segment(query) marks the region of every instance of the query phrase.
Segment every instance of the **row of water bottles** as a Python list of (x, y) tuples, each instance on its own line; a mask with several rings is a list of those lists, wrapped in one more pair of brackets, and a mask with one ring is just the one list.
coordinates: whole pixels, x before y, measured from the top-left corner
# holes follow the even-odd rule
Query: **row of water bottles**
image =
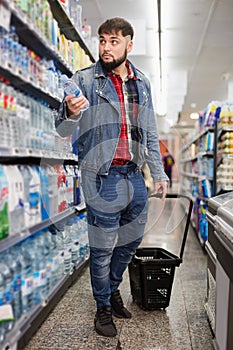
[(0, 165), (0, 240), (7, 237), (22, 233), (37, 224), (49, 218), (52, 219), (59, 213), (75, 205), (83, 205), (84, 201), (80, 185), (79, 184), (80, 172), (76, 165), (43, 165), (39, 166), (19, 165)]
[(55, 119), (56, 111), (49, 108), (49, 105), (44, 101), (40, 99), (36, 99), (16, 89), (10, 85), (10, 82), (2, 77), (0, 77), (0, 147), (28, 148), (32, 150), (38, 150), (55, 152), (65, 156), (72, 153), (71, 137), (61, 138), (56, 131), (55, 126)]
[(38, 56), (36, 53), (24, 46), (19, 43), (19, 38), (13, 26), (11, 26), (9, 32), (4, 28), (0, 26), (0, 65), (12, 71), (17, 75), (21, 76), (25, 80), (31, 82), (45, 91), (57, 97), (61, 96), (59, 81), (60, 70), (56, 69), (55, 61)]
[[(1, 312), (0, 327), (0, 344), (4, 342), (6, 334), (14, 328), (16, 321), (29, 312), (37, 305), (45, 305), (47, 296), (51, 290), (65, 275), (70, 274), (82, 258), (88, 257), (88, 245), (86, 215), (81, 213), (80, 215), (54, 225), (47, 229), (39, 232), (15, 246), (0, 254), (0, 308)], [(9, 312), (4, 314), (5, 306), (11, 309), (11, 317), (9, 317)]]

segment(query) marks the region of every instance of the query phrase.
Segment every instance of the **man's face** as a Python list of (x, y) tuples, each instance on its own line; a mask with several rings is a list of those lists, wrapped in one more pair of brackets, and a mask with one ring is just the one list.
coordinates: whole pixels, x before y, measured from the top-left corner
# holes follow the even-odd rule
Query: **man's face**
[(120, 31), (119, 33), (103, 34), (100, 35), (99, 40), (99, 57), (101, 62), (103, 66), (107, 71), (111, 71), (122, 64), (126, 59), (127, 55), (132, 49), (132, 41), (131, 41), (129, 36), (124, 37)]

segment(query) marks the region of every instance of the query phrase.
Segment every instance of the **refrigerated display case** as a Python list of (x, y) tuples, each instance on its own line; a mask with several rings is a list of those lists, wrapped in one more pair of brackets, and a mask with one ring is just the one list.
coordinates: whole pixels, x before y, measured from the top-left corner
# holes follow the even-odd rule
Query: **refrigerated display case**
[[(233, 192), (228, 192), (209, 199), (207, 217), (210, 224), (209, 231), (207, 248), (207, 255), (208, 276), (210, 275), (215, 279), (211, 286), (208, 282), (207, 295), (207, 301), (206, 305), (207, 315), (211, 308), (211, 296), (214, 296), (214, 312), (212, 321), (213, 329), (215, 335), (214, 344), (215, 349), (220, 350), (228, 350), (233, 349), (233, 334), (232, 332), (233, 326), (233, 252)], [(210, 321), (211, 324), (211, 318), (208, 314)]]

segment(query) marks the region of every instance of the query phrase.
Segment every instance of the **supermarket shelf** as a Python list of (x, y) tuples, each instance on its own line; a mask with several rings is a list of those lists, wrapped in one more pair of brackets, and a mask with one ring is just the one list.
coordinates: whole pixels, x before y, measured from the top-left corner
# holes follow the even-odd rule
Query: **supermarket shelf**
[(42, 230), (53, 224), (55, 224), (60, 221), (65, 219), (73, 214), (77, 211), (76, 207), (71, 207), (64, 211), (60, 213), (59, 213), (53, 217), (43, 221), (15, 235), (7, 237), (7, 238), (1, 240), (0, 243), (0, 252), (1, 252), (11, 247), (25, 239), (29, 237), (38, 231)]
[(42, 89), (39, 85), (35, 85), (35, 83), (29, 79), (18, 72), (14, 71), (13, 68), (8, 66), (7, 62), (6, 62), (4, 67), (0, 65), (0, 75), (1, 75), (5, 78), (10, 80), (11, 84), (15, 87), (38, 98), (42, 99), (48, 103), (52, 108), (58, 109), (59, 106), (61, 101), (58, 97), (54, 96), (43, 90)]
[(213, 177), (212, 177), (205, 175), (200, 175), (192, 173), (181, 171), (180, 174), (187, 177), (199, 180), (199, 181), (203, 179), (207, 179), (211, 181), (213, 180)]
[(205, 242), (202, 237), (201, 237), (199, 232), (196, 231), (197, 233), (198, 238), (203, 249), (204, 247), (205, 249)]
[(46, 299), (40, 304), (35, 307), (32, 311), (27, 314), (23, 315), (16, 323), (14, 328), (11, 332), (6, 335), (6, 338), (1, 350), (18, 349), (16, 350), (23, 349), (29, 340), (48, 315), (70, 286), (76, 281), (80, 274), (83, 268), (87, 265), (88, 261), (87, 257), (80, 260), (80, 261), (72, 272), (73, 273), (65, 275), (63, 279), (50, 291)]
[(208, 127), (204, 130), (190, 141), (188, 143), (181, 151), (183, 152), (189, 148), (192, 144), (196, 142), (203, 136), (209, 132), (213, 132), (214, 130), (214, 128), (212, 127)]
[[(19, 35), (21, 43), (34, 51), (41, 57), (46, 57), (50, 59), (56, 60), (57, 68), (63, 71), (67, 74), (72, 74), (72, 69), (60, 54), (57, 49), (57, 48), (52, 45), (42, 33), (40, 33), (40, 29), (36, 26), (31, 19), (27, 17), (25, 13), (15, 6), (14, 1), (8, 1), (3, 0), (4, 5), (10, 10), (12, 15), (11, 19), (11, 23), (16, 29), (18, 35)], [(26, 32), (30, 35), (25, 35)]]
[(232, 185), (228, 185), (218, 184), (219, 187), (221, 187), (221, 191), (233, 191), (233, 186)]
[(61, 30), (65, 35), (67, 38), (73, 41), (77, 41), (79, 44), (89, 56), (92, 62), (95, 62), (93, 55), (83, 39), (81, 34), (74, 26), (68, 15), (62, 5), (58, 0), (48, 0), (49, 3), (54, 17), (57, 21)]
[(229, 154), (223, 153), (220, 154), (218, 150), (217, 152), (216, 161), (216, 167), (218, 168), (220, 164), (221, 164), (224, 159), (233, 159), (233, 154)]
[(194, 161), (198, 160), (200, 158), (207, 156), (212, 157), (214, 155), (212, 151), (206, 151), (204, 152), (200, 152), (193, 157), (185, 158), (180, 160), (182, 163)]
[(218, 152), (218, 156), (222, 158), (220, 159), (233, 159), (233, 154), (227, 154), (223, 152), (219, 151)]
[(198, 179), (199, 175), (197, 174), (187, 172), (181, 171), (180, 174), (184, 176), (196, 179)]
[(198, 157), (197, 155), (193, 157), (185, 158), (181, 159), (180, 162), (183, 163), (194, 161), (195, 161), (199, 158)]
[(221, 128), (219, 128), (218, 133), (218, 138), (223, 134), (221, 133), (228, 132), (233, 132), (233, 126), (229, 127), (231, 126), (225, 126)]
[(79, 205), (75, 206), (75, 209), (80, 212), (86, 210), (86, 205), (84, 201), (83, 203), (82, 203)]
[(208, 202), (210, 198), (205, 197), (199, 194), (198, 196), (200, 199), (201, 200), (208, 203)]
[(48, 165), (59, 164), (74, 164), (74, 165), (78, 164), (78, 157), (73, 154), (64, 154), (62, 153), (43, 150), (39, 150), (24, 148), (21, 149), (8, 147), (0, 147), (0, 159), (1, 163), (8, 164), (32, 164), (45, 165), (50, 164)]
[(204, 179), (207, 179), (211, 181), (213, 181), (213, 176), (201, 175), (199, 175), (198, 178), (199, 182), (200, 181)]
[(212, 151), (202, 151), (204, 152), (199, 152), (198, 154), (198, 158), (202, 157), (207, 156), (213, 157), (214, 156), (214, 152)]

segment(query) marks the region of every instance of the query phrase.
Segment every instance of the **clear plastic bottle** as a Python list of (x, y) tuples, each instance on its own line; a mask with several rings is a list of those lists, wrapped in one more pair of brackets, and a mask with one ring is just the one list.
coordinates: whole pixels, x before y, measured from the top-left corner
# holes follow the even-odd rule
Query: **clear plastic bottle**
[(15, 89), (11, 86), (8, 86), (8, 91), (9, 111), (9, 118), (11, 137), (11, 146), (18, 148), (21, 146), (20, 133), (20, 120), (21, 119), (17, 118), (16, 107), (16, 93)]
[(6, 85), (3, 77), (0, 77), (0, 131), (1, 143), (1, 147), (9, 147), (9, 129), (8, 125), (9, 125), (8, 111), (6, 110), (4, 100), (5, 102)]
[(63, 278), (65, 270), (64, 257), (64, 245), (63, 238), (60, 234), (59, 227), (56, 227), (60, 225), (59, 224), (58, 222), (55, 227), (55, 225), (50, 226), (49, 229), (52, 235), (52, 240), (55, 242), (57, 255), (56, 261), (57, 263), (56, 276), (56, 280), (57, 282), (61, 280)]
[[(44, 239), (45, 248), (46, 252), (49, 252), (47, 267), (50, 266), (47, 269), (48, 278), (49, 282), (49, 288), (48, 290), (52, 288), (62, 277), (63, 275), (63, 257), (62, 260), (60, 259), (59, 252), (57, 248), (56, 237), (56, 232), (53, 227), (53, 230), (52, 228), (53, 234), (49, 229), (45, 230), (43, 237)], [(47, 286), (48, 288), (48, 284), (47, 282)]]
[(32, 238), (31, 237), (25, 241), (24, 245), (24, 249), (28, 251), (28, 253), (30, 253), (32, 259), (33, 279), (33, 304), (36, 305), (43, 301), (46, 297), (47, 293), (47, 283), (46, 264), (46, 260), (44, 256), (43, 246), (41, 245), (39, 240), (38, 239), (38, 235), (37, 235)]
[(16, 246), (14, 247), (15, 251), (21, 259), (21, 264), (22, 268), (21, 273), (21, 297), (22, 309), (22, 313), (26, 313), (30, 311), (33, 306), (33, 262), (32, 257), (30, 253), (26, 248), (25, 246), (25, 242), (23, 242), (20, 246)]
[(45, 262), (46, 268), (46, 293), (48, 293), (51, 288), (54, 284), (52, 280), (53, 279), (52, 272), (53, 259), (55, 246), (53, 241), (52, 243), (52, 239), (50, 233), (48, 230), (49, 229), (45, 229), (41, 231), (41, 233), (36, 236), (36, 241), (42, 250)]
[(65, 272), (69, 273), (70, 272), (72, 271), (72, 266), (73, 268), (72, 261), (72, 246), (71, 233), (72, 223), (70, 219), (68, 219), (64, 227), (63, 235), (64, 249), (64, 256), (65, 268)]
[(8, 196), (9, 190), (9, 185), (7, 179), (5, 175), (4, 170), (2, 165), (0, 165), (0, 240), (8, 236), (9, 234), (9, 210), (8, 206), (9, 202), (9, 194)]
[(13, 66), (14, 70), (16, 67), (18, 70), (19, 66), (18, 67), (19, 60), (19, 56), (18, 58), (19, 53), (18, 42), (19, 44), (19, 39), (14, 26), (10, 26), (9, 38), (10, 37), (12, 41), (12, 49), (10, 53), (12, 55), (9, 58), (12, 66)]
[(56, 78), (55, 76), (56, 68), (53, 60), (49, 60), (47, 64), (48, 74), (48, 84), (49, 90), (51, 94), (55, 94), (56, 92)]
[(63, 248), (64, 266), (64, 273), (70, 273), (72, 268), (72, 255), (71, 250), (72, 242), (69, 233), (69, 228), (66, 227), (64, 223), (65, 222), (60, 222), (56, 224), (57, 230), (57, 235), (62, 239), (63, 243)]
[(66, 192), (67, 206), (69, 207), (73, 206), (74, 202), (74, 174), (72, 166), (68, 165), (64, 165), (64, 169), (66, 174)]
[(50, 207), (49, 198), (48, 187), (49, 185), (48, 176), (44, 168), (44, 166), (37, 166), (36, 169), (40, 178), (41, 190), (41, 217), (42, 221), (48, 219), (50, 216)]
[[(0, 273), (0, 306), (3, 306), (5, 303), (5, 291), (6, 285), (4, 276), (1, 270)], [(5, 329), (4, 321), (1, 321), (0, 324), (0, 344), (2, 344), (4, 342), (6, 330)]]
[(80, 256), (83, 257), (87, 257), (89, 253), (88, 233), (87, 228), (87, 221), (86, 214), (81, 214), (79, 215), (80, 221)]
[(70, 233), (70, 235), (72, 242), (71, 250), (72, 254), (72, 263), (75, 267), (78, 262), (80, 258), (80, 255), (79, 250), (80, 252), (79, 243), (79, 238), (76, 225), (77, 217), (70, 219), (72, 221), (72, 225)]
[[(82, 94), (82, 92), (81, 90), (73, 80), (68, 78), (65, 74), (62, 74), (60, 77), (60, 81), (63, 87), (65, 95), (67, 95), (65, 96), (73, 94), (77, 97)], [(80, 111), (84, 111), (88, 109), (89, 107), (89, 102), (88, 104)]]
[(0, 26), (0, 63), (1, 67), (3, 64), (3, 60), (4, 44), (4, 40), (5, 30), (4, 28)]
[(14, 248), (10, 248), (3, 257), (6, 264), (9, 268), (10, 269), (13, 276), (13, 304), (12, 302), (14, 318), (15, 321), (19, 319), (22, 313), (21, 296), (21, 270), (22, 268), (20, 260), (18, 256), (14, 252)]
[[(3, 259), (3, 257), (1, 257), (0, 260), (0, 270), (2, 274), (5, 281), (5, 290), (4, 303), (7, 304), (11, 305), (13, 311), (13, 309), (14, 285), (14, 281), (12, 272), (8, 266)], [(7, 320), (9, 321), (4, 321), (4, 323), (5, 331), (8, 332), (12, 330), (14, 323), (14, 321), (12, 320)]]
[(23, 231), (25, 227), (24, 215), (23, 198), (23, 179), (19, 170), (16, 165), (3, 165), (3, 171), (5, 174), (8, 183), (9, 193), (8, 207), (9, 227), (9, 234), (12, 235), (19, 233)]

